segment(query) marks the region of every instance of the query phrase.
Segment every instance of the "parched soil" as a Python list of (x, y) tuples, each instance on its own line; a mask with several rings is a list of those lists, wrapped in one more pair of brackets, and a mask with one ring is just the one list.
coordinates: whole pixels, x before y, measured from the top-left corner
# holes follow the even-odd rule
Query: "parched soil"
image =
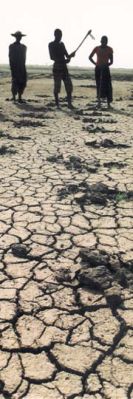
[(63, 88), (61, 93), (60, 110), (55, 108), (52, 91), (53, 85), (51, 79), (33, 78), (29, 82), (25, 93), (25, 100), (22, 104), (10, 102), (10, 78), (3, 78), (0, 97), (0, 177), (1, 181), (0, 192), (0, 399), (123, 399), (133, 399), (133, 171), (133, 82), (113, 81), (114, 100), (112, 109), (108, 110), (104, 101), (100, 110), (96, 108), (95, 89), (94, 81), (73, 79), (74, 90), (73, 95), (74, 110), (68, 109)]

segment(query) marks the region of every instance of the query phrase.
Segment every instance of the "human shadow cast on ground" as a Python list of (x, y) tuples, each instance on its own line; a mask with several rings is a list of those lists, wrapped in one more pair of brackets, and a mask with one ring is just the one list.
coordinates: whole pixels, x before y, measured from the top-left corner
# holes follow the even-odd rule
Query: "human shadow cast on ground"
[[(32, 104), (27, 101), (22, 103), (18, 103), (16, 102), (15, 104), (18, 109), (30, 112), (46, 112), (47, 110), (47, 106), (43, 105), (45, 106), (40, 106), (36, 107), (38, 106)], [(34, 101), (33, 102), (34, 104)]]

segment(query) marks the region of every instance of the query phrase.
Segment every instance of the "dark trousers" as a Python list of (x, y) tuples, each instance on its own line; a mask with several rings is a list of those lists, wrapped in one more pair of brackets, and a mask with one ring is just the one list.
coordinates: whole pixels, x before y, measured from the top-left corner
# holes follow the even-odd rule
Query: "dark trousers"
[(22, 95), (26, 86), (27, 80), (27, 76), (25, 67), (24, 69), (23, 67), (21, 71), (21, 67), (19, 70), (14, 68), (14, 69), (11, 70), (12, 80), (12, 84), (11, 88), (13, 96), (14, 95), (18, 95), (16, 94)]
[(72, 82), (69, 74), (66, 65), (65, 65), (58, 67), (55, 64), (53, 68), (54, 86), (54, 93), (55, 97), (56, 95), (57, 97), (60, 92), (61, 88), (61, 83), (63, 80), (65, 88), (67, 95), (67, 99), (71, 101), (71, 96), (73, 89)]
[(99, 99), (102, 98), (107, 98), (108, 103), (109, 102), (112, 102), (112, 87), (110, 71), (109, 66), (99, 66), (97, 65), (95, 69), (95, 76), (97, 92), (97, 96)]

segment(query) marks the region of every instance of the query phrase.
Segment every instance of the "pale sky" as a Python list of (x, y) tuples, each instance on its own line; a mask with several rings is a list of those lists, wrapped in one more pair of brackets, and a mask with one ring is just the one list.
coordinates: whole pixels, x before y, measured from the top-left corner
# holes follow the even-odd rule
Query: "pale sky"
[(88, 58), (89, 54), (95, 46), (100, 44), (101, 35), (108, 35), (108, 44), (114, 49), (114, 67), (133, 68), (133, 47), (132, 43), (133, 33), (133, 0), (20, 0), (1, 0), (0, 17), (0, 64), (4, 63), (8, 63), (8, 50), (9, 44), (13, 42), (14, 38), (10, 34), (15, 32), (17, 29), (28, 35), (21, 40), (27, 47), (27, 64), (50, 65), (53, 63), (49, 60), (48, 43), (54, 39), (54, 32), (55, 28), (60, 28), (63, 33), (62, 40), (67, 48), (68, 53), (73, 52), (90, 28), (95, 37), (95, 41), (88, 37), (76, 55), (71, 61), (71, 66), (93, 67)]

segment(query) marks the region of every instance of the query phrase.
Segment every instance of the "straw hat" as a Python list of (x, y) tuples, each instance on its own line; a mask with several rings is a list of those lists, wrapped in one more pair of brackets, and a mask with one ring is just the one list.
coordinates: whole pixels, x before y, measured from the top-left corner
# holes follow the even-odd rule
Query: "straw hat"
[(11, 34), (12, 36), (17, 37), (21, 37), (26, 36), (24, 33), (23, 35), (21, 31), (16, 31), (16, 32)]

